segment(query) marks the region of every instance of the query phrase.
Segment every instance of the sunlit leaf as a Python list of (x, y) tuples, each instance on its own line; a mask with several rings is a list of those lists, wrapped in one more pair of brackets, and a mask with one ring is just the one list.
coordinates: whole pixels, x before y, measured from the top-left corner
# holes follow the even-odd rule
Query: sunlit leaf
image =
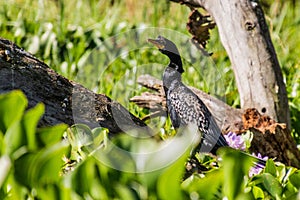
[(5, 94), (1, 94), (0, 97), (0, 128), (3, 133), (5, 133), (10, 126), (21, 119), (21, 117), (22, 117), (28, 102), (25, 96), (21, 91), (17, 90)]
[(268, 173), (265, 173), (261, 175), (263, 182), (262, 182), (266, 190), (274, 197), (281, 197), (283, 189), (279, 182), (275, 177)]
[(61, 169), (64, 163), (62, 159), (63, 155), (67, 154), (69, 149), (68, 145), (61, 143), (52, 146), (48, 148), (42, 150), (36, 153), (28, 153), (22, 156), (16, 160), (15, 165), (15, 177), (18, 182), (26, 186), (31, 187), (39, 187), (45, 184), (57, 182), (60, 178)]
[(18, 157), (18, 155), (14, 155), (12, 154), (22, 146), (26, 144), (26, 135), (24, 134), (23, 133), (21, 125), (19, 121), (14, 122), (16, 123), (10, 125), (4, 136), (5, 148), (4, 153), (13, 156), (14, 158)]
[(292, 174), (289, 178), (290, 182), (298, 189), (300, 189), (300, 170), (298, 170)]
[[(91, 157), (87, 157), (85, 160), (78, 164), (75, 170), (71, 172), (68, 176), (72, 177), (71, 178), (71, 182), (72, 188), (77, 194), (81, 196), (90, 195), (94, 199), (110, 199), (108, 195), (110, 193), (114, 193), (115, 187), (114, 186), (115, 177), (111, 176), (109, 177), (105, 177), (110, 175), (106, 173), (113, 173), (113, 171), (107, 171), (108, 169)], [(105, 176), (103, 177), (103, 173)]]
[(44, 112), (45, 108), (43, 104), (41, 103), (39, 104), (38, 104), (33, 108), (32, 108), (25, 113), (23, 118), (22, 121), (23, 128), (25, 132), (22, 134), (26, 134), (27, 144), (29, 150), (34, 150), (37, 148), (36, 131), (37, 125), (39, 121), (39, 120)]
[(160, 199), (183, 199), (183, 193), (181, 187), (181, 182), (184, 172), (184, 165), (186, 161), (187, 157), (187, 154), (186, 154), (180, 158), (174, 163), (170, 166), (166, 168), (166, 169), (163, 173), (158, 179), (157, 185), (158, 195)]
[(252, 187), (252, 192), (255, 199), (264, 199), (264, 194), (263, 190), (259, 187), (255, 186)]
[(222, 170), (214, 170), (207, 173), (204, 178), (201, 178), (196, 175), (193, 175), (187, 179), (182, 183), (182, 187), (191, 194), (195, 192), (199, 194), (200, 199), (212, 199), (217, 196), (218, 196), (220, 192), (221, 186), (224, 180), (224, 175)]
[(84, 196), (85, 193), (89, 193), (90, 189), (91, 187), (92, 189), (93, 179), (96, 178), (95, 163), (93, 159), (89, 158), (88, 158), (78, 165), (74, 172), (73, 171), (71, 175), (72, 177), (72, 186), (77, 193), (82, 196)]
[(133, 192), (129, 187), (122, 184), (116, 184), (115, 188), (116, 192), (121, 199), (132, 200), (136, 199), (136, 197)]
[(266, 163), (266, 165), (264, 171), (266, 173), (268, 173), (275, 177), (277, 176), (277, 172), (275, 164), (273, 160), (272, 159), (268, 159)]
[(244, 176), (247, 174), (252, 163), (250, 157), (236, 150), (225, 148), (219, 151), (221, 154), (223, 162), (224, 178), (224, 185), (223, 190), (224, 194), (229, 200), (236, 199), (236, 198), (244, 189)]
[(38, 140), (41, 144), (43, 146), (51, 146), (56, 143), (62, 140), (62, 138), (64, 131), (69, 127), (65, 124), (58, 124), (58, 125), (47, 127), (40, 128), (37, 130), (37, 134)]
[(4, 133), (4, 143), (2, 147), (2, 152), (11, 155), (20, 147), (26, 143), (26, 138), (22, 131), (20, 124), (20, 121), (27, 105), (27, 100), (24, 94), (21, 91), (17, 90), (9, 93), (0, 95), (0, 128), (2, 133)]

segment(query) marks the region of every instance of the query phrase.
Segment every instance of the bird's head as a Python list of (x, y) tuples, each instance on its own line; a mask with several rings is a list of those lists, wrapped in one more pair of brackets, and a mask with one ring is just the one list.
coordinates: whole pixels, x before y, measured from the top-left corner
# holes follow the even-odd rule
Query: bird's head
[(171, 62), (172, 63), (176, 65), (177, 65), (178, 68), (176, 70), (181, 73), (185, 72), (184, 71), (182, 67), (182, 64), (180, 55), (178, 50), (176, 46), (173, 42), (162, 36), (159, 36), (155, 39), (148, 39), (148, 43), (149, 42), (153, 44), (159, 49), (159, 51), (168, 56)]

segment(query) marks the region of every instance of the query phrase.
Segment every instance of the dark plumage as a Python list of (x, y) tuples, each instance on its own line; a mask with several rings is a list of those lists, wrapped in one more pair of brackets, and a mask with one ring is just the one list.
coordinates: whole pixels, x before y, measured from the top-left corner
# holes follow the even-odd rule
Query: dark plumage
[(197, 125), (198, 129), (202, 135), (202, 139), (200, 144), (197, 149), (198, 151), (205, 152), (210, 152), (215, 154), (218, 148), (224, 146), (228, 146), (228, 145), (217, 124), (210, 112), (206, 106), (199, 97), (195, 94), (187, 87), (182, 83), (181, 78), (181, 74), (184, 72), (180, 55), (178, 50), (175, 44), (169, 40), (159, 35), (157, 39), (149, 39), (148, 41), (152, 43), (158, 47), (161, 52), (169, 57), (170, 62), (164, 72), (163, 77), (163, 85), (166, 97), (168, 112), (170, 116), (174, 128), (178, 128), (192, 123)]

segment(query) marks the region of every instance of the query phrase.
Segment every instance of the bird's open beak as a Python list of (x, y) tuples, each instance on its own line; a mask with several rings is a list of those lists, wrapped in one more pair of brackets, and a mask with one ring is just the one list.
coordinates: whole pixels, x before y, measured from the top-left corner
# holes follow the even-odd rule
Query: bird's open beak
[(148, 39), (147, 41), (153, 44), (158, 48), (160, 49), (164, 49), (165, 46), (162, 44), (160, 40), (154, 39)]

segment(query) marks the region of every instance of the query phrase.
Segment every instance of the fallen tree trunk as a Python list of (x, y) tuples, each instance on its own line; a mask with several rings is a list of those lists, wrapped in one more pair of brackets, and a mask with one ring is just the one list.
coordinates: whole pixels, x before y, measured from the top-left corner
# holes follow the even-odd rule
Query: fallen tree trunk
[(39, 126), (49, 126), (61, 123), (72, 125), (75, 123), (84, 123), (92, 128), (100, 126), (108, 129), (112, 134), (134, 130), (139, 130), (136, 132), (149, 136), (151, 130), (144, 122), (133, 115), (122, 106), (105, 95), (101, 94), (96, 94), (80, 85), (65, 78), (51, 69), (44, 63), (40, 61), (11, 42), (0, 38), (0, 93), (8, 92), (12, 90), (18, 89), (23, 91), (27, 97), (29, 102), (28, 109), (43, 101), (45, 105), (45, 113), (39, 123)]

